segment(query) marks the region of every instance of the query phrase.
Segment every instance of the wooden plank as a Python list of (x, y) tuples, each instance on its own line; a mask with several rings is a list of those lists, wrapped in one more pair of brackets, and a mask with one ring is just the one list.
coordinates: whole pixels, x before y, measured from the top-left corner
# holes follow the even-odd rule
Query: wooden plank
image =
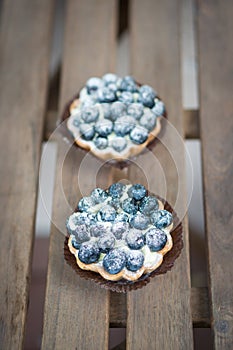
[[(191, 290), (191, 304), (192, 318), (193, 326), (197, 328), (206, 328), (210, 327), (210, 321), (209, 304), (208, 291), (206, 287), (196, 288), (193, 287)], [(110, 301), (110, 327), (126, 327), (127, 316), (126, 309), (126, 295), (122, 294), (112, 293)]]
[(212, 328), (214, 332), (214, 339), (215, 349), (232, 349), (233, 331), (233, 262), (232, 258), (233, 242), (232, 237), (233, 201), (232, 197), (233, 187), (232, 177), (233, 173), (232, 151), (233, 147), (233, 102), (232, 98), (233, 84), (233, 43), (232, 39), (233, 25), (232, 21), (233, 7), (233, 1), (206, 1), (198, 1), (199, 64), (200, 92), (200, 117), (201, 135), (203, 159), (204, 191), (206, 226), (208, 249), (208, 258), (212, 319)]
[(1, 234), (0, 239), (0, 276), (1, 280), (0, 291), (1, 304), (0, 319), (0, 344), (3, 349), (21, 349), (23, 345), (25, 323), (28, 301), (28, 293), (33, 239), (38, 170), (43, 124), (43, 116), (45, 112), (48, 67), (53, 1), (42, 0), (33, 2), (25, 0), (19, 2), (5, 1), (1, 20), (1, 49), (0, 78), (1, 82), (0, 105), (1, 124), (0, 133), (1, 161), (0, 208), (1, 212), (0, 219)]
[[(77, 176), (82, 171), (81, 167), (86, 153), (73, 147), (65, 156), (67, 147), (64, 141), (60, 138), (58, 147), (57, 174), (55, 188), (53, 215), (54, 224), (51, 231), (50, 248), (50, 256), (48, 270), (42, 349), (63, 349), (67, 347), (71, 349), (106, 349), (108, 345), (109, 307), (109, 293), (93, 283), (79, 278), (73, 270), (64, 262), (63, 249), (66, 217), (70, 214), (81, 196), (87, 194), (92, 190), (96, 180), (93, 176), (93, 171), (101, 165), (94, 157), (85, 158), (87, 169), (80, 183)], [(65, 31), (64, 54), (62, 72), (60, 110), (62, 110), (66, 101), (79, 90), (87, 79), (94, 75), (100, 76), (107, 71), (112, 71), (114, 67), (114, 57), (116, 41), (116, 2), (112, 0), (74, 1), (67, 2)], [(104, 180), (106, 187), (108, 178)]]
[[(190, 279), (189, 256), (189, 246), (187, 222), (184, 222), (184, 248), (172, 271), (163, 276), (156, 277), (143, 289), (128, 294), (127, 349), (193, 349), (193, 343), (192, 324), (190, 302)], [(180, 64), (179, 47), (179, 30), (180, 12), (179, 1), (159, 1), (149, 0), (142, 2), (138, 0), (133, 0), (131, 11), (131, 33), (132, 37), (131, 52), (132, 72), (138, 81), (150, 84), (157, 90), (166, 103), (169, 121), (173, 124), (180, 134), (183, 135), (181, 100)], [(148, 186), (151, 191), (159, 194), (163, 188), (162, 193), (173, 206), (176, 202), (176, 210), (180, 215), (184, 214), (186, 207), (185, 203), (184, 154), (182, 138), (178, 137), (174, 128), (168, 127), (163, 138), (165, 146), (161, 143), (156, 145), (154, 151), (139, 157), (138, 164), (143, 171), (142, 175), (134, 169), (129, 170), (129, 176), (132, 181), (141, 182)]]
[(2, 12), (0, 45), (1, 49), (0, 74), (1, 87), (0, 96), (0, 114), (1, 118), (0, 139), (1, 154), (0, 159), (1, 166), (0, 174), (1, 178), (0, 189), (0, 225), (1, 229), (0, 240), (0, 298), (1, 302), (0, 315), (0, 349), (21, 349), (23, 345), (24, 334), (28, 300), (28, 293), (33, 240), (38, 171), (43, 124), (43, 117), (45, 112), (48, 68), (53, 1), (44, 0), (32, 1), (28, 0), (16, 1), (4, 1)]

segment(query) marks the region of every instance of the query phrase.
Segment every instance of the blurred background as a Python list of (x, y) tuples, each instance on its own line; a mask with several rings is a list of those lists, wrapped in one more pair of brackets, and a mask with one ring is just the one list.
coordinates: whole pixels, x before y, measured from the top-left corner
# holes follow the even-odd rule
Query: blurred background
[[(38, 197), (36, 224), (36, 235), (33, 259), (32, 277), (30, 291), (30, 300), (27, 324), (25, 350), (40, 349), (42, 331), (44, 298), (45, 292), (49, 242), (50, 220), (52, 207), (54, 179), (56, 159), (56, 144), (52, 142), (47, 142), (48, 150), (48, 155), (41, 166), (41, 191)], [(192, 287), (207, 287), (206, 270), (204, 228), (203, 208), (202, 175), (200, 149), (201, 145), (199, 139), (190, 139), (185, 141), (187, 149), (191, 158), (194, 170), (194, 187), (192, 193), (188, 192), (192, 190), (191, 181), (191, 174), (187, 171), (187, 192), (191, 197), (188, 214), (189, 220), (190, 238), (191, 271)], [(198, 91), (198, 68), (196, 59), (195, 7), (192, 0), (181, 0), (182, 16), (180, 25), (181, 39), (181, 44), (182, 90), (183, 107), (185, 115), (194, 115), (198, 113), (199, 104)], [(51, 117), (51, 125), (58, 112), (59, 85), (61, 73), (62, 49), (66, 0), (56, 0), (54, 19), (50, 66), (48, 105), (48, 121)], [(119, 0), (118, 4), (119, 8), (117, 57), (116, 74), (125, 75), (130, 73), (129, 46), (129, 31), (128, 24), (129, 0)], [(212, 349), (210, 329), (194, 328), (195, 349)], [(120, 349), (119, 345), (125, 340), (125, 329), (110, 329), (109, 349)], [(41, 200), (41, 195), (46, 204), (46, 211)]]

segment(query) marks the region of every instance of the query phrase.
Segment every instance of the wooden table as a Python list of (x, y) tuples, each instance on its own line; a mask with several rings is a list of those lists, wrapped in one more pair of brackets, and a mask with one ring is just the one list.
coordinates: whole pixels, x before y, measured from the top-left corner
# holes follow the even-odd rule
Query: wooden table
[[(109, 326), (126, 327), (127, 349), (193, 349), (193, 327), (212, 327), (215, 349), (232, 349), (233, 337), (232, 209), (233, 199), (232, 177), (233, 85), (233, 1), (201, 0), (197, 2), (196, 18), (198, 45), (200, 111), (192, 117), (184, 120), (181, 101), (180, 36), (181, 3), (177, 0), (131, 0), (129, 13), (130, 41), (130, 71), (138, 80), (153, 85), (166, 102), (170, 120), (183, 138), (192, 136), (200, 138), (202, 147), (205, 215), (209, 284), (208, 288), (190, 288), (189, 237), (187, 219), (184, 220), (184, 249), (172, 272), (154, 279), (150, 284), (141, 290), (122, 295), (110, 293), (87, 281), (80, 279), (64, 261), (63, 252), (64, 237), (53, 224), (51, 231), (42, 349), (107, 349)], [(0, 136), (1, 162), (0, 179), (0, 282), (0, 349), (21, 349), (23, 345), (30, 276), (41, 146), (50, 122), (47, 118), (48, 75), (53, 17), (55, 4), (53, 0), (5, 0), (2, 5), (1, 30), (1, 52), (0, 71), (1, 83), (0, 106), (1, 121)], [(100, 76), (107, 71), (115, 71), (118, 22), (118, 3), (114, 0), (69, 0), (66, 4), (65, 31), (63, 47), (63, 56), (59, 86), (59, 112), (63, 109), (65, 103), (83, 84), (92, 75)], [(168, 185), (167, 200), (174, 204), (177, 194), (177, 180), (181, 184), (179, 201), (181, 208), (186, 206), (185, 191), (184, 153), (180, 152), (176, 159), (180, 178), (163, 144), (158, 144), (154, 152), (165, 172)], [(85, 153), (77, 151), (67, 154), (67, 165), (62, 174), (63, 187), (70, 204), (73, 208), (83, 192), (88, 193), (92, 187), (90, 181), (86, 178), (82, 189), (77, 186), (77, 172)], [(63, 204), (59, 177), (63, 159), (63, 141), (61, 137), (58, 141), (57, 172), (53, 210), (53, 222), (60, 222), (61, 228), (69, 212)], [(132, 166), (123, 173), (105, 167), (100, 182), (103, 187), (116, 179), (126, 175), (131, 181), (145, 182), (145, 178)], [(140, 158), (143, 169), (153, 169), (149, 179), (154, 190), (158, 189), (163, 180), (146, 155)], [(97, 160), (91, 159), (90, 170), (95, 168)], [(176, 146), (172, 138), (168, 141), (170, 147)]]

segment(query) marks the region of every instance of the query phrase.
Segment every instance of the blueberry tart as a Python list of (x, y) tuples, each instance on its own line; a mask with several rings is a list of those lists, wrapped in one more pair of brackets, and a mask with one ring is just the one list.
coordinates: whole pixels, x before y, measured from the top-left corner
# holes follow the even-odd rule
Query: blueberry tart
[(72, 138), (78, 146), (90, 152), (102, 160), (112, 160), (123, 161), (142, 152), (156, 137), (159, 133), (161, 129), (161, 117), (166, 115), (164, 104), (158, 96), (154, 89), (148, 85), (142, 85), (137, 83), (134, 78), (130, 76), (126, 76), (122, 78), (114, 74), (108, 73), (101, 78), (93, 77), (87, 80), (86, 84), (67, 106), (62, 119), (66, 121), (68, 130)]
[[(95, 188), (88, 197), (83, 197), (79, 202), (76, 211), (68, 217), (66, 224), (68, 234), (65, 244), (66, 258), (72, 256), (73, 260), (73, 267), (84, 273), (85, 278), (85, 271), (92, 273), (91, 278), (95, 280), (96, 275), (100, 284), (111, 286), (111, 282), (123, 286), (123, 291), (130, 290), (127, 286), (138, 285), (158, 271), (166, 257), (175, 247), (175, 255), (171, 253), (172, 261), (166, 261), (166, 269), (170, 269), (182, 246), (180, 223), (179, 228), (179, 234), (174, 238), (173, 228), (177, 221), (176, 215), (168, 204), (155, 195), (149, 193), (142, 184), (127, 185), (120, 183), (114, 183), (106, 190)], [(179, 235), (178, 250), (175, 245)]]

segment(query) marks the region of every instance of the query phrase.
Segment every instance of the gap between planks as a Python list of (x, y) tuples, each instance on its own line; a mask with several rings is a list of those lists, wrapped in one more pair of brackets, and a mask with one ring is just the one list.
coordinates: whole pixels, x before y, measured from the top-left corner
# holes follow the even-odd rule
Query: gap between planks
[[(197, 328), (206, 328), (210, 327), (210, 319), (209, 304), (208, 291), (207, 287), (194, 288), (194, 286), (191, 290), (191, 304), (192, 318), (193, 326)], [(115, 328), (126, 327), (127, 322), (127, 307), (126, 294), (115, 293), (111, 292), (110, 295), (110, 327)]]

